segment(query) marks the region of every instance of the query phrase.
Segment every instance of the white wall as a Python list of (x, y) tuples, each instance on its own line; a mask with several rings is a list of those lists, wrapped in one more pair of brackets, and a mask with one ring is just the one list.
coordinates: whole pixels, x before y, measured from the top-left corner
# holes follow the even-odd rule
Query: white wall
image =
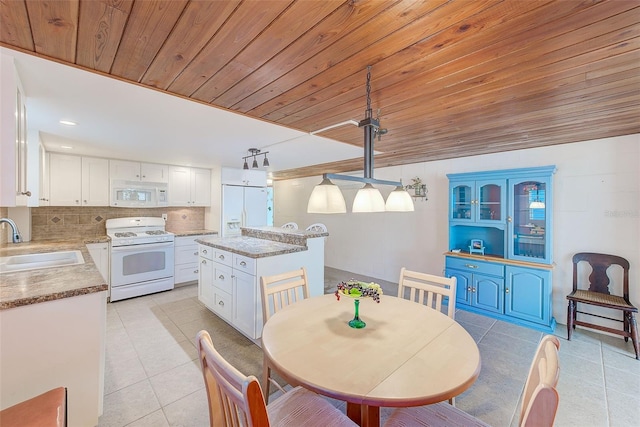
[[(554, 177), (554, 231), (553, 313), (559, 323), (566, 323), (566, 296), (572, 289), (572, 255), (577, 252), (588, 251), (616, 254), (630, 261), (631, 303), (640, 307), (640, 133), (626, 136), (532, 149), (375, 169), (374, 178), (411, 182), (412, 177), (419, 176), (428, 187), (428, 201), (415, 200), (415, 212), (405, 213), (340, 214), (336, 215), (306, 214), (306, 206), (310, 193), (322, 177), (316, 177), (274, 182), (275, 226), (294, 220), (302, 228), (316, 222), (326, 223), (330, 234), (326, 241), (325, 264), (331, 267), (396, 282), (401, 267), (442, 275), (444, 264), (443, 253), (448, 250), (448, 182), (446, 174), (451, 173), (556, 165), (557, 171)], [(359, 184), (336, 181), (343, 191), (349, 211)], [(385, 198), (392, 188), (380, 187)]]

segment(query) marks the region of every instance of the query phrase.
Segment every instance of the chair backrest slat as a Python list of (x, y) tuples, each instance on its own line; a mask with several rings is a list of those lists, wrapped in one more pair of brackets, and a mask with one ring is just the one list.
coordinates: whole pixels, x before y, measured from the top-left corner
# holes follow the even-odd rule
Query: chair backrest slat
[(401, 270), (398, 289), (398, 297), (405, 298), (408, 292), (411, 301), (426, 305), (439, 311), (442, 311), (444, 299), (448, 297), (447, 315), (454, 319), (455, 311), (456, 277), (448, 278), (407, 270), (404, 266)]

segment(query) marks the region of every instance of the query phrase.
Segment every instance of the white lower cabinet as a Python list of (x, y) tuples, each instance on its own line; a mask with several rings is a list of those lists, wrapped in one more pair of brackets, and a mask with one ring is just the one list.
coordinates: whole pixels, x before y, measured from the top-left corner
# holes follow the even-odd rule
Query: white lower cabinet
[[(200, 256), (199, 295), (199, 300), (212, 311), (250, 339), (257, 340), (261, 335), (263, 321), (260, 288), (260, 277), (264, 275), (272, 275), (298, 269), (304, 266), (309, 270), (315, 271), (313, 265), (314, 261), (323, 266), (324, 261), (323, 254), (317, 259), (313, 260), (311, 251), (303, 251), (279, 255), (258, 258), (254, 258), (200, 244), (199, 249)], [(324, 275), (322, 274), (317, 281), (319, 286), (311, 286), (311, 296), (321, 295), (324, 291)]]
[(175, 238), (175, 246), (174, 251), (175, 257), (174, 274), (175, 284), (179, 284), (198, 280), (199, 274), (198, 244), (195, 240), (204, 236), (201, 235), (195, 235), (193, 236), (180, 236)]
[(110, 267), (109, 252), (109, 246), (107, 242), (103, 243), (87, 243), (86, 246), (91, 256), (93, 261), (100, 273), (103, 278), (108, 285), (109, 281)]

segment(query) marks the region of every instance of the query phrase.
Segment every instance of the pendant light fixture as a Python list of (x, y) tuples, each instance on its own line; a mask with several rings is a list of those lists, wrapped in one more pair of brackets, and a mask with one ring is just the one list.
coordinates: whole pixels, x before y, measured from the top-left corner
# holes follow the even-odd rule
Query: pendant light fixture
[[(310, 197), (307, 210), (308, 213), (346, 213), (344, 198), (338, 186), (332, 183), (329, 179), (363, 182), (364, 186), (357, 192), (352, 208), (353, 213), (393, 211), (414, 211), (413, 201), (400, 182), (373, 179), (374, 159), (374, 151), (373, 146), (376, 135), (380, 136), (386, 133), (387, 129), (380, 129), (379, 120), (372, 115), (371, 102), (371, 66), (367, 66), (366, 92), (367, 106), (364, 119), (359, 122), (358, 126), (364, 129), (364, 178), (334, 174), (324, 174), (322, 182), (314, 188)], [(373, 184), (382, 185), (390, 185), (396, 187), (391, 193), (386, 204), (380, 192)]]

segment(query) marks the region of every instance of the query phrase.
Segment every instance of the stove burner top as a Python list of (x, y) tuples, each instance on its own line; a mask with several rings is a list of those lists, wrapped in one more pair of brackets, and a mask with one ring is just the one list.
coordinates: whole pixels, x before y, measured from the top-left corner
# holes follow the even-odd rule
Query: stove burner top
[(135, 237), (137, 234), (133, 232), (118, 232), (114, 233), (114, 236), (119, 238), (122, 237)]
[(165, 231), (161, 230), (149, 230), (151, 231), (146, 231), (146, 234), (151, 235), (158, 235), (169, 234)]

